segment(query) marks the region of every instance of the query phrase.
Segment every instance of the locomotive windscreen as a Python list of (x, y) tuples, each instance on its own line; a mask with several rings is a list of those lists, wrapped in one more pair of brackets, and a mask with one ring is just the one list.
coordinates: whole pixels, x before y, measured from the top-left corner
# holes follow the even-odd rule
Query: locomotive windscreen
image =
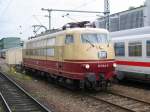
[(81, 34), (81, 37), (82, 43), (89, 43), (89, 42), (93, 44), (100, 43), (108, 43), (108, 39), (109, 41), (108, 36), (107, 34), (103, 34), (91, 33), (83, 33), (85, 34)]

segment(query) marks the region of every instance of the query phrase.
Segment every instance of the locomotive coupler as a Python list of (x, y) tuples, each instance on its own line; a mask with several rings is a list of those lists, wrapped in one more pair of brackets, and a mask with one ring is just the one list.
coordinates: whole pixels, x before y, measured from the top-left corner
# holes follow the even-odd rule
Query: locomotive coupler
[(105, 90), (107, 87), (108, 83), (109, 82), (105, 80), (105, 74), (101, 73), (99, 75), (99, 80), (100, 84), (99, 82), (100, 85), (99, 86), (103, 89), (101, 90)]
[(85, 84), (88, 88), (94, 88), (96, 85), (96, 77), (95, 73), (86, 73)]

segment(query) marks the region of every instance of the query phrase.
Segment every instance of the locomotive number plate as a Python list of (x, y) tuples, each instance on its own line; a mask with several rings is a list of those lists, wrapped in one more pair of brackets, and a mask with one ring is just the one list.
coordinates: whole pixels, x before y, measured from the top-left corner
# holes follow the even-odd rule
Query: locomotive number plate
[(98, 58), (107, 58), (107, 52), (105, 51), (102, 51), (98, 52)]

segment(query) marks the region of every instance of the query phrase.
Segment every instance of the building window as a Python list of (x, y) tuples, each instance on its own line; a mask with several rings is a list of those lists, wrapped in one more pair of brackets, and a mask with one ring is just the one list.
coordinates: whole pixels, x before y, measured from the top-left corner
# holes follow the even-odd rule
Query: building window
[(146, 43), (146, 50), (147, 56), (150, 56), (150, 41), (149, 39)]
[(74, 42), (74, 40), (73, 35), (66, 35), (65, 42), (65, 44), (69, 44)]
[(114, 44), (115, 52), (115, 56), (125, 56), (125, 46), (124, 42), (119, 42)]
[(129, 43), (129, 47), (128, 45), (129, 49), (129, 56), (142, 56), (142, 42), (133, 42)]

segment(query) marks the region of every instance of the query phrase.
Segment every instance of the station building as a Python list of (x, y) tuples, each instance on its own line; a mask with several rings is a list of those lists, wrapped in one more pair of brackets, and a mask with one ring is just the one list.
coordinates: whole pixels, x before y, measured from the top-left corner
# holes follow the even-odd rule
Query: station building
[(0, 50), (5, 49), (7, 49), (15, 47), (19, 47), (22, 45), (20, 44), (21, 42), (20, 38), (16, 37), (8, 37), (6, 38), (2, 38), (0, 41)]
[[(112, 13), (109, 17), (109, 31), (112, 32), (123, 30), (138, 28), (148, 26), (150, 26), (150, 0), (146, 0), (144, 5), (142, 5), (139, 7), (133, 8), (135, 7), (131, 7), (127, 10), (113, 14)], [(108, 18), (104, 17), (100, 17), (102, 18), (98, 18), (95, 22), (96, 27), (102, 28), (106, 28), (106, 19)]]

